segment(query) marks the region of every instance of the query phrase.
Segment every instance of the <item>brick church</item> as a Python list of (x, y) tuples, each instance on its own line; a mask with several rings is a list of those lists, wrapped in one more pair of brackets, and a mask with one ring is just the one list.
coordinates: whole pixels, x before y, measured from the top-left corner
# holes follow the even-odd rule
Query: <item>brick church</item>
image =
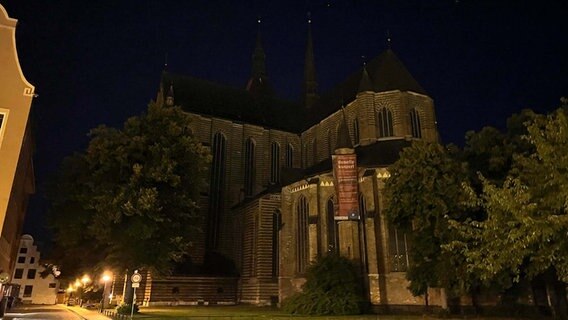
[[(234, 264), (237, 276), (234, 281), (205, 278), (199, 281), (214, 281), (217, 287), (215, 294), (202, 297), (184, 298), (183, 290), (195, 292), (185, 277), (171, 277), (167, 282), (149, 277), (142, 294), (146, 305), (168, 304), (173, 291), (177, 303), (192, 304), (196, 300), (222, 304), (223, 294), (238, 303), (267, 304), (279, 302), (302, 289), (306, 269), (317, 257), (333, 252), (349, 258), (360, 267), (363, 285), (369, 303), (378, 306), (424, 306), (424, 297), (413, 297), (408, 290), (405, 275), (410, 247), (405, 234), (388, 225), (383, 210), (385, 206), (384, 184), (389, 175), (389, 166), (397, 160), (400, 151), (417, 139), (437, 141), (438, 135), (433, 101), (390, 48), (381, 53), (328, 92), (318, 93), (311, 30), (309, 25), (305, 56), (305, 67), (301, 104), (275, 98), (265, 67), (265, 55), (259, 34), (252, 57), (252, 73), (245, 86), (238, 89), (187, 76), (164, 71), (156, 102), (168, 106), (179, 105), (192, 116), (192, 134), (204, 145), (209, 147), (212, 155), (209, 190), (203, 192), (201, 207), (207, 217), (203, 225), (204, 234), (194, 242), (192, 261), (197, 264), (204, 263), (214, 254)], [(335, 159), (345, 156), (355, 159), (350, 167), (354, 173), (353, 178), (337, 181), (338, 172), (334, 170)], [(347, 215), (342, 215), (342, 197), (339, 186), (344, 181), (351, 180), (351, 200), (355, 202)], [(428, 300), (431, 305), (441, 304), (439, 291), (432, 289)]]

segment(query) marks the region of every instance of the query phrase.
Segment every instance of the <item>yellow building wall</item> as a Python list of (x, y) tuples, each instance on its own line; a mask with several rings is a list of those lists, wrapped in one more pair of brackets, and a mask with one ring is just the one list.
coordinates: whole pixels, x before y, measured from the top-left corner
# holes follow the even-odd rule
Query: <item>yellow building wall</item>
[(18, 59), (15, 38), (17, 20), (9, 17), (4, 7), (0, 5), (0, 113), (4, 115), (1, 129), (0, 127), (0, 269), (10, 273), (13, 266), (13, 258), (16, 249), (26, 207), (27, 196), (33, 192), (33, 167), (31, 163), (31, 136), (27, 133), (30, 110), (35, 88), (27, 81), (22, 73)]

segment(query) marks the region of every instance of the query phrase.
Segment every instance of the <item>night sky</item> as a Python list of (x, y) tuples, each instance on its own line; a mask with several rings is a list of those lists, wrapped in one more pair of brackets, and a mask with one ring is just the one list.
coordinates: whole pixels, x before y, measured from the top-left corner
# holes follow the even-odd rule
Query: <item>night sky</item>
[(307, 12), (311, 12), (316, 67), (320, 93), (328, 90), (387, 47), (387, 31), (392, 39), (392, 49), (434, 100), (442, 142), (463, 145), (465, 131), (478, 130), (487, 125), (503, 128), (507, 117), (524, 108), (546, 113), (557, 107), (561, 96), (568, 96), (568, 1), (448, 0), (444, 1), (366, 0), (306, 1), (201, 1), (140, 0), (136, 1), (30, 0), (0, 0), (10, 16), (19, 20), (16, 39), (21, 65), (26, 78), (34, 85), (39, 96), (32, 105), (36, 140), (35, 168), (38, 192), (31, 201), (24, 231), (30, 233), (39, 241), (47, 242), (45, 183), (64, 157), (85, 148), (88, 142), (87, 132), (98, 125), (120, 126), (126, 118), (141, 113), (155, 96), (167, 55), (168, 71), (190, 75), (237, 87), (244, 87), (250, 75), (252, 54), (258, 29), (258, 16), (262, 21), (260, 27), (265, 51), (268, 76), (279, 96), (294, 100), (300, 99), (307, 26)]

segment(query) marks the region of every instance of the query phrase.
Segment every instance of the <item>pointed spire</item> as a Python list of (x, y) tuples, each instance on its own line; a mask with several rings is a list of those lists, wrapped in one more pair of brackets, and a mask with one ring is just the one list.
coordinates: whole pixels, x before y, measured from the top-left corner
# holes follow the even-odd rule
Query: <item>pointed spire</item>
[(336, 150), (341, 149), (353, 149), (353, 145), (350, 137), (347, 125), (347, 121), (344, 109), (342, 105), (343, 121), (340, 122), (338, 132)]
[(266, 74), (266, 69), (265, 60), (266, 56), (262, 46), (261, 34), (260, 29), (261, 20), (259, 16), (257, 21), (258, 25), (258, 30), (255, 48), (252, 57), (252, 67), (251, 76), (248, 81), (246, 86), (246, 90), (252, 94), (256, 98), (263, 96), (268, 96), (273, 95), (273, 91)]
[(257, 21), (258, 23), (258, 30), (255, 48), (252, 57), (252, 77), (257, 78), (262, 78), (266, 76), (266, 71), (265, 60), (266, 56), (262, 46), (260, 27), (261, 21), (260, 16)]
[(387, 47), (388, 49), (392, 49), (392, 41), (390, 33), (390, 29), (387, 29), (386, 35)]
[(311, 15), (308, 11), (308, 32), (307, 37), (305, 59), (304, 82), (303, 94), (304, 104), (307, 109), (311, 108), (314, 104), (318, 98), (317, 91), (317, 84), (313, 48), (313, 43), (311, 25)]
[[(156, 99), (156, 104), (159, 106), (163, 106), (164, 104), (164, 86), (163, 81), (160, 81), (160, 84)], [(162, 77), (163, 78), (165, 73), (166, 72), (163, 72)]]
[(174, 92), (173, 83), (172, 81), (169, 87), (168, 91), (166, 95), (166, 106), (173, 106), (174, 104)]
[(373, 86), (367, 71), (366, 66), (364, 66), (363, 69), (361, 79), (359, 85), (358, 93), (369, 91), (373, 91)]

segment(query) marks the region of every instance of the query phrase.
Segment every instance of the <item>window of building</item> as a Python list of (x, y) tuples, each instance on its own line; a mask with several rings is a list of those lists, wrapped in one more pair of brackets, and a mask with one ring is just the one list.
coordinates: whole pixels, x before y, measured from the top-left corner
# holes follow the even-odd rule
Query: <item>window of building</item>
[(18, 263), (22, 264), (26, 262), (25, 261), (26, 257), (24, 256), (20, 256), (19, 258), (18, 256), (17, 263)]
[(270, 182), (272, 183), (276, 183), (280, 182), (280, 146), (278, 143), (274, 142), (271, 145), (271, 167)]
[(19, 268), (17, 269), (15, 269), (14, 278), (17, 279), (22, 279), (23, 275), (23, 271), (25, 270)]
[(30, 259), (29, 263), (32, 264), (35, 262), (35, 257), (30, 257)]
[(26, 247), (22, 247), (22, 249), (21, 247), (19, 253), (24, 254), (28, 252), (28, 249)]
[(225, 136), (222, 133), (218, 132), (214, 135), (211, 152), (212, 154), (210, 191), (209, 198), (209, 210), (207, 231), (208, 245), (212, 248), (217, 248), (220, 216), (223, 209), (224, 189), (226, 170), (226, 151), (227, 145)]
[(4, 129), (4, 125), (3, 125), (5, 121), (6, 115), (6, 113), (0, 111), (0, 145), (1, 147), (3, 135)]
[(273, 214), (272, 233), (272, 277), (277, 277), (279, 273), (279, 234), (281, 223), (281, 214), (280, 210), (275, 210)]
[(384, 107), (379, 110), (378, 115), (377, 124), (378, 136), (379, 138), (384, 137), (389, 137), (394, 135), (393, 130), (393, 122), (392, 113), (388, 108)]
[(337, 253), (339, 248), (338, 247), (338, 241), (337, 222), (335, 219), (335, 207), (334, 202), (332, 197), (327, 202), (326, 208), (327, 224), (327, 249), (328, 253)]
[(415, 108), (410, 111), (410, 113), (411, 131), (412, 137), (419, 138), (421, 138), (421, 128), (420, 117), (417, 109)]
[(26, 285), (24, 288), (23, 298), (24, 297), (31, 297), (33, 289), (33, 286), (31, 285)]
[(293, 167), (293, 158), (294, 150), (292, 144), (288, 144), (286, 150), (286, 167), (291, 168)]
[(332, 135), (331, 130), (328, 129), (327, 132), (327, 139), (328, 145), (327, 145), (329, 153), (329, 154), (333, 154), (334, 152), (334, 147), (332, 141)]
[(36, 269), (29, 269), (27, 275), (27, 279), (35, 279), (36, 273)]
[(353, 129), (354, 141), (354, 145), (359, 144), (359, 123), (357, 118), (356, 117), (353, 121)]
[(308, 265), (309, 253), (309, 206), (307, 199), (303, 195), (298, 200), (296, 209), (297, 219), (297, 273), (304, 273)]
[(56, 288), (56, 283), (49, 283), (49, 288)]
[(317, 140), (315, 137), (312, 142), (312, 157), (313, 155), (312, 162), (313, 165), (317, 164), (317, 158), (318, 160), (317, 153)]
[(393, 226), (391, 226), (389, 232), (389, 250), (391, 267), (391, 271), (396, 272), (406, 272), (409, 263), (408, 252), (408, 248), (407, 237), (405, 233), (397, 229)]
[(361, 219), (367, 218), (366, 217), (366, 202), (365, 198), (361, 192), (359, 195), (359, 214)]
[(308, 166), (308, 151), (309, 147), (307, 143), (305, 143), (303, 144), (302, 161), (304, 168), (307, 168)]
[(245, 143), (245, 167), (244, 188), (245, 196), (249, 197), (254, 195), (254, 186), (256, 174), (255, 148), (255, 142), (250, 138), (248, 138)]

